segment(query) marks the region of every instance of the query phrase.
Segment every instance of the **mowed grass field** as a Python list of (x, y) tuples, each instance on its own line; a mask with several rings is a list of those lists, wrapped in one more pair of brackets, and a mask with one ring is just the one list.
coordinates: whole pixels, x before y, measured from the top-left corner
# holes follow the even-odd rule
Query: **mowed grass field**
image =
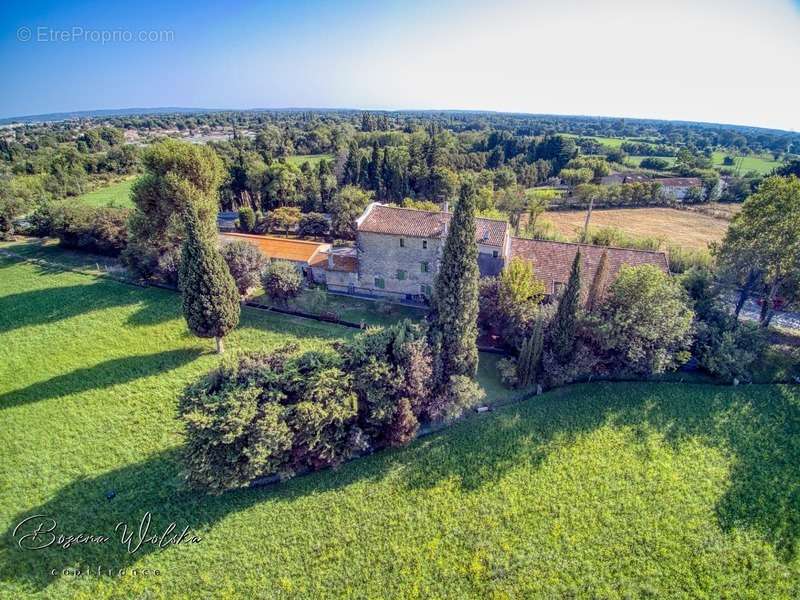
[[(742, 175), (750, 171), (755, 171), (760, 174), (769, 174), (776, 168), (782, 164), (782, 162), (774, 160), (771, 155), (748, 155), (740, 157), (735, 156), (723, 151), (715, 151), (712, 155), (712, 163), (717, 167), (722, 167), (730, 169), (738, 169)], [(724, 166), (724, 158), (729, 155), (733, 156), (735, 163), (733, 166)]]
[(82, 203), (97, 207), (104, 206), (128, 207), (132, 209), (133, 205), (130, 197), (133, 184), (136, 180), (136, 177), (130, 177), (123, 180), (82, 195), (77, 199)]
[[(721, 240), (728, 226), (728, 221), (692, 211), (667, 208), (626, 208), (622, 209), (595, 209), (592, 213), (589, 227), (596, 228), (610, 226), (617, 228), (632, 236), (663, 238), (665, 245), (676, 245), (687, 248), (706, 248), (709, 242)], [(571, 238), (585, 225), (586, 210), (578, 211), (548, 211), (543, 217), (553, 223), (558, 232)]]
[[(722, 597), (789, 598), (800, 596), (800, 559), (796, 556), (800, 528), (800, 395), (796, 387), (768, 386), (729, 387), (671, 384), (597, 384), (568, 387), (470, 419), (400, 449), (384, 452), (270, 488), (243, 490), (212, 498), (185, 490), (181, 481), (182, 426), (176, 417), (176, 399), (185, 384), (218, 363), (209, 343), (190, 336), (180, 315), (178, 296), (165, 290), (140, 288), (0, 257), (0, 442), (4, 450), (0, 471), (0, 596), (63, 598), (340, 598)], [(309, 347), (342, 337), (349, 330), (245, 309), (241, 326), (229, 337), (228, 348), (271, 348), (293, 339)], [(112, 537), (106, 544), (80, 544), (67, 549), (21, 550), (12, 531), (24, 517), (51, 515), (61, 532), (105, 534)], [(113, 528), (121, 521), (136, 528), (144, 512), (152, 511), (151, 533), (172, 523), (189, 527), (202, 541), (159, 549), (149, 543), (133, 554), (120, 544)], [(64, 575), (66, 568), (129, 570), (123, 576)], [(159, 575), (130, 575), (133, 568), (157, 570)]]

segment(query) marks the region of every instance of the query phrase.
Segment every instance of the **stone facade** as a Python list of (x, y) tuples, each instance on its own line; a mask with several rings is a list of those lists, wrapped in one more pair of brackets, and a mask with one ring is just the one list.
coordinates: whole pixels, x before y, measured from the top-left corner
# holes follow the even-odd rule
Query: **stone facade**
[(440, 238), (423, 238), (366, 232), (358, 232), (358, 285), (362, 292), (394, 298), (412, 300), (428, 297), (432, 288), (443, 248), (444, 240)]

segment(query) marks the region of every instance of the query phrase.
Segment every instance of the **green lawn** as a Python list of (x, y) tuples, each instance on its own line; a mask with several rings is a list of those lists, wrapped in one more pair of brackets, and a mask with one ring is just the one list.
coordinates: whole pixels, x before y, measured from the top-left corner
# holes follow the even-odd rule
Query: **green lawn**
[(132, 186), (136, 179), (135, 177), (130, 177), (123, 180), (82, 195), (78, 199), (79, 201), (89, 205), (98, 207), (111, 205), (119, 207), (134, 207), (130, 197)]
[[(423, 319), (427, 313), (426, 309), (391, 303), (385, 301), (364, 299), (356, 297), (326, 293), (324, 304), (315, 307), (311, 302), (311, 294), (306, 290), (297, 298), (289, 302), (285, 308), (301, 312), (313, 314), (329, 313), (336, 316), (343, 321), (374, 326), (390, 325), (404, 319), (419, 320)], [(262, 291), (254, 293), (253, 302), (267, 306), (276, 305)], [(276, 306), (284, 308), (281, 304)]]
[[(796, 546), (800, 532), (800, 391), (792, 386), (724, 387), (670, 384), (595, 384), (570, 387), (469, 419), (402, 449), (387, 451), (274, 487), (207, 497), (184, 490), (180, 480), (182, 427), (176, 418), (176, 398), (183, 386), (218, 362), (209, 342), (190, 337), (181, 318), (177, 295), (0, 258), (0, 442), (4, 451), (0, 469), (0, 597), (115, 598), (202, 597), (291, 598), (331, 597), (474, 598), (581, 597), (799, 597), (800, 567)], [(120, 520), (135, 526), (145, 511), (152, 511), (155, 530), (174, 522), (199, 534), (201, 543), (156, 549), (152, 544), (130, 555), (114, 536), (108, 543), (36, 551), (19, 549), (11, 534), (19, 520), (37, 514), (55, 517), (61, 532), (113, 534)], [(271, 348), (293, 338), (308, 347), (350, 334), (352, 330), (246, 309), (240, 326), (230, 337), (228, 348)], [(73, 567), (158, 569), (158, 576), (68, 576), (58, 570)], [(486, 381), (491, 365), (482, 361), (482, 381), (495, 400), (502, 392), (496, 381)]]
[(728, 152), (722, 151), (715, 151), (712, 155), (712, 161), (715, 167), (724, 167), (723, 163), (725, 156), (732, 155), (736, 161), (735, 165), (726, 167), (732, 169), (738, 168), (742, 175), (750, 171), (755, 171), (761, 174), (766, 174), (771, 173), (774, 169), (782, 164), (780, 161), (776, 161), (769, 155), (749, 155), (741, 157), (737, 157)]
[(300, 167), (304, 162), (309, 162), (312, 166), (316, 166), (321, 160), (333, 160), (334, 156), (331, 154), (318, 154), (314, 155), (294, 155), (286, 157), (286, 162)]

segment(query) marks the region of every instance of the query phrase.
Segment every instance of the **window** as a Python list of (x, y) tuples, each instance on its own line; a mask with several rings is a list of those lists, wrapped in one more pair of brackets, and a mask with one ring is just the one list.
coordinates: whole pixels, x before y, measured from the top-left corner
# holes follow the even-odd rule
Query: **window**
[(492, 254), (493, 258), (498, 258), (499, 256), (499, 252), (496, 250), (494, 250)]
[(426, 284), (423, 284), (419, 287), (421, 287), (421, 293), (423, 296), (430, 297), (432, 294), (432, 290), (431, 286)]
[(423, 249), (427, 249), (427, 240), (423, 240), (422, 243), (422, 247)]
[(400, 248), (405, 247), (405, 242), (404, 238), (400, 238), (399, 243)]
[(376, 276), (374, 280), (375, 288), (380, 289), (384, 289), (385, 287), (385, 281), (384, 279)]
[(397, 273), (397, 279), (401, 281), (405, 280), (406, 278), (406, 271), (404, 270), (398, 270)]
[(420, 264), (422, 273), (428, 273), (429, 271), (429, 263), (427, 262), (421, 262)]

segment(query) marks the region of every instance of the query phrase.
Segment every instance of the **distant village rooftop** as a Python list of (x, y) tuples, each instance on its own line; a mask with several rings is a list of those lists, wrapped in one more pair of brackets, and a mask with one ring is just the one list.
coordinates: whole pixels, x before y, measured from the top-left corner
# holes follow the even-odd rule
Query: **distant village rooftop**
[[(427, 211), (389, 206), (373, 202), (365, 211), (357, 221), (358, 231), (365, 232), (423, 238), (439, 238), (445, 235), (452, 213), (435, 211)], [(502, 247), (508, 230), (508, 225), (506, 221), (482, 218), (476, 218), (476, 241), (480, 244), (491, 246)]]

